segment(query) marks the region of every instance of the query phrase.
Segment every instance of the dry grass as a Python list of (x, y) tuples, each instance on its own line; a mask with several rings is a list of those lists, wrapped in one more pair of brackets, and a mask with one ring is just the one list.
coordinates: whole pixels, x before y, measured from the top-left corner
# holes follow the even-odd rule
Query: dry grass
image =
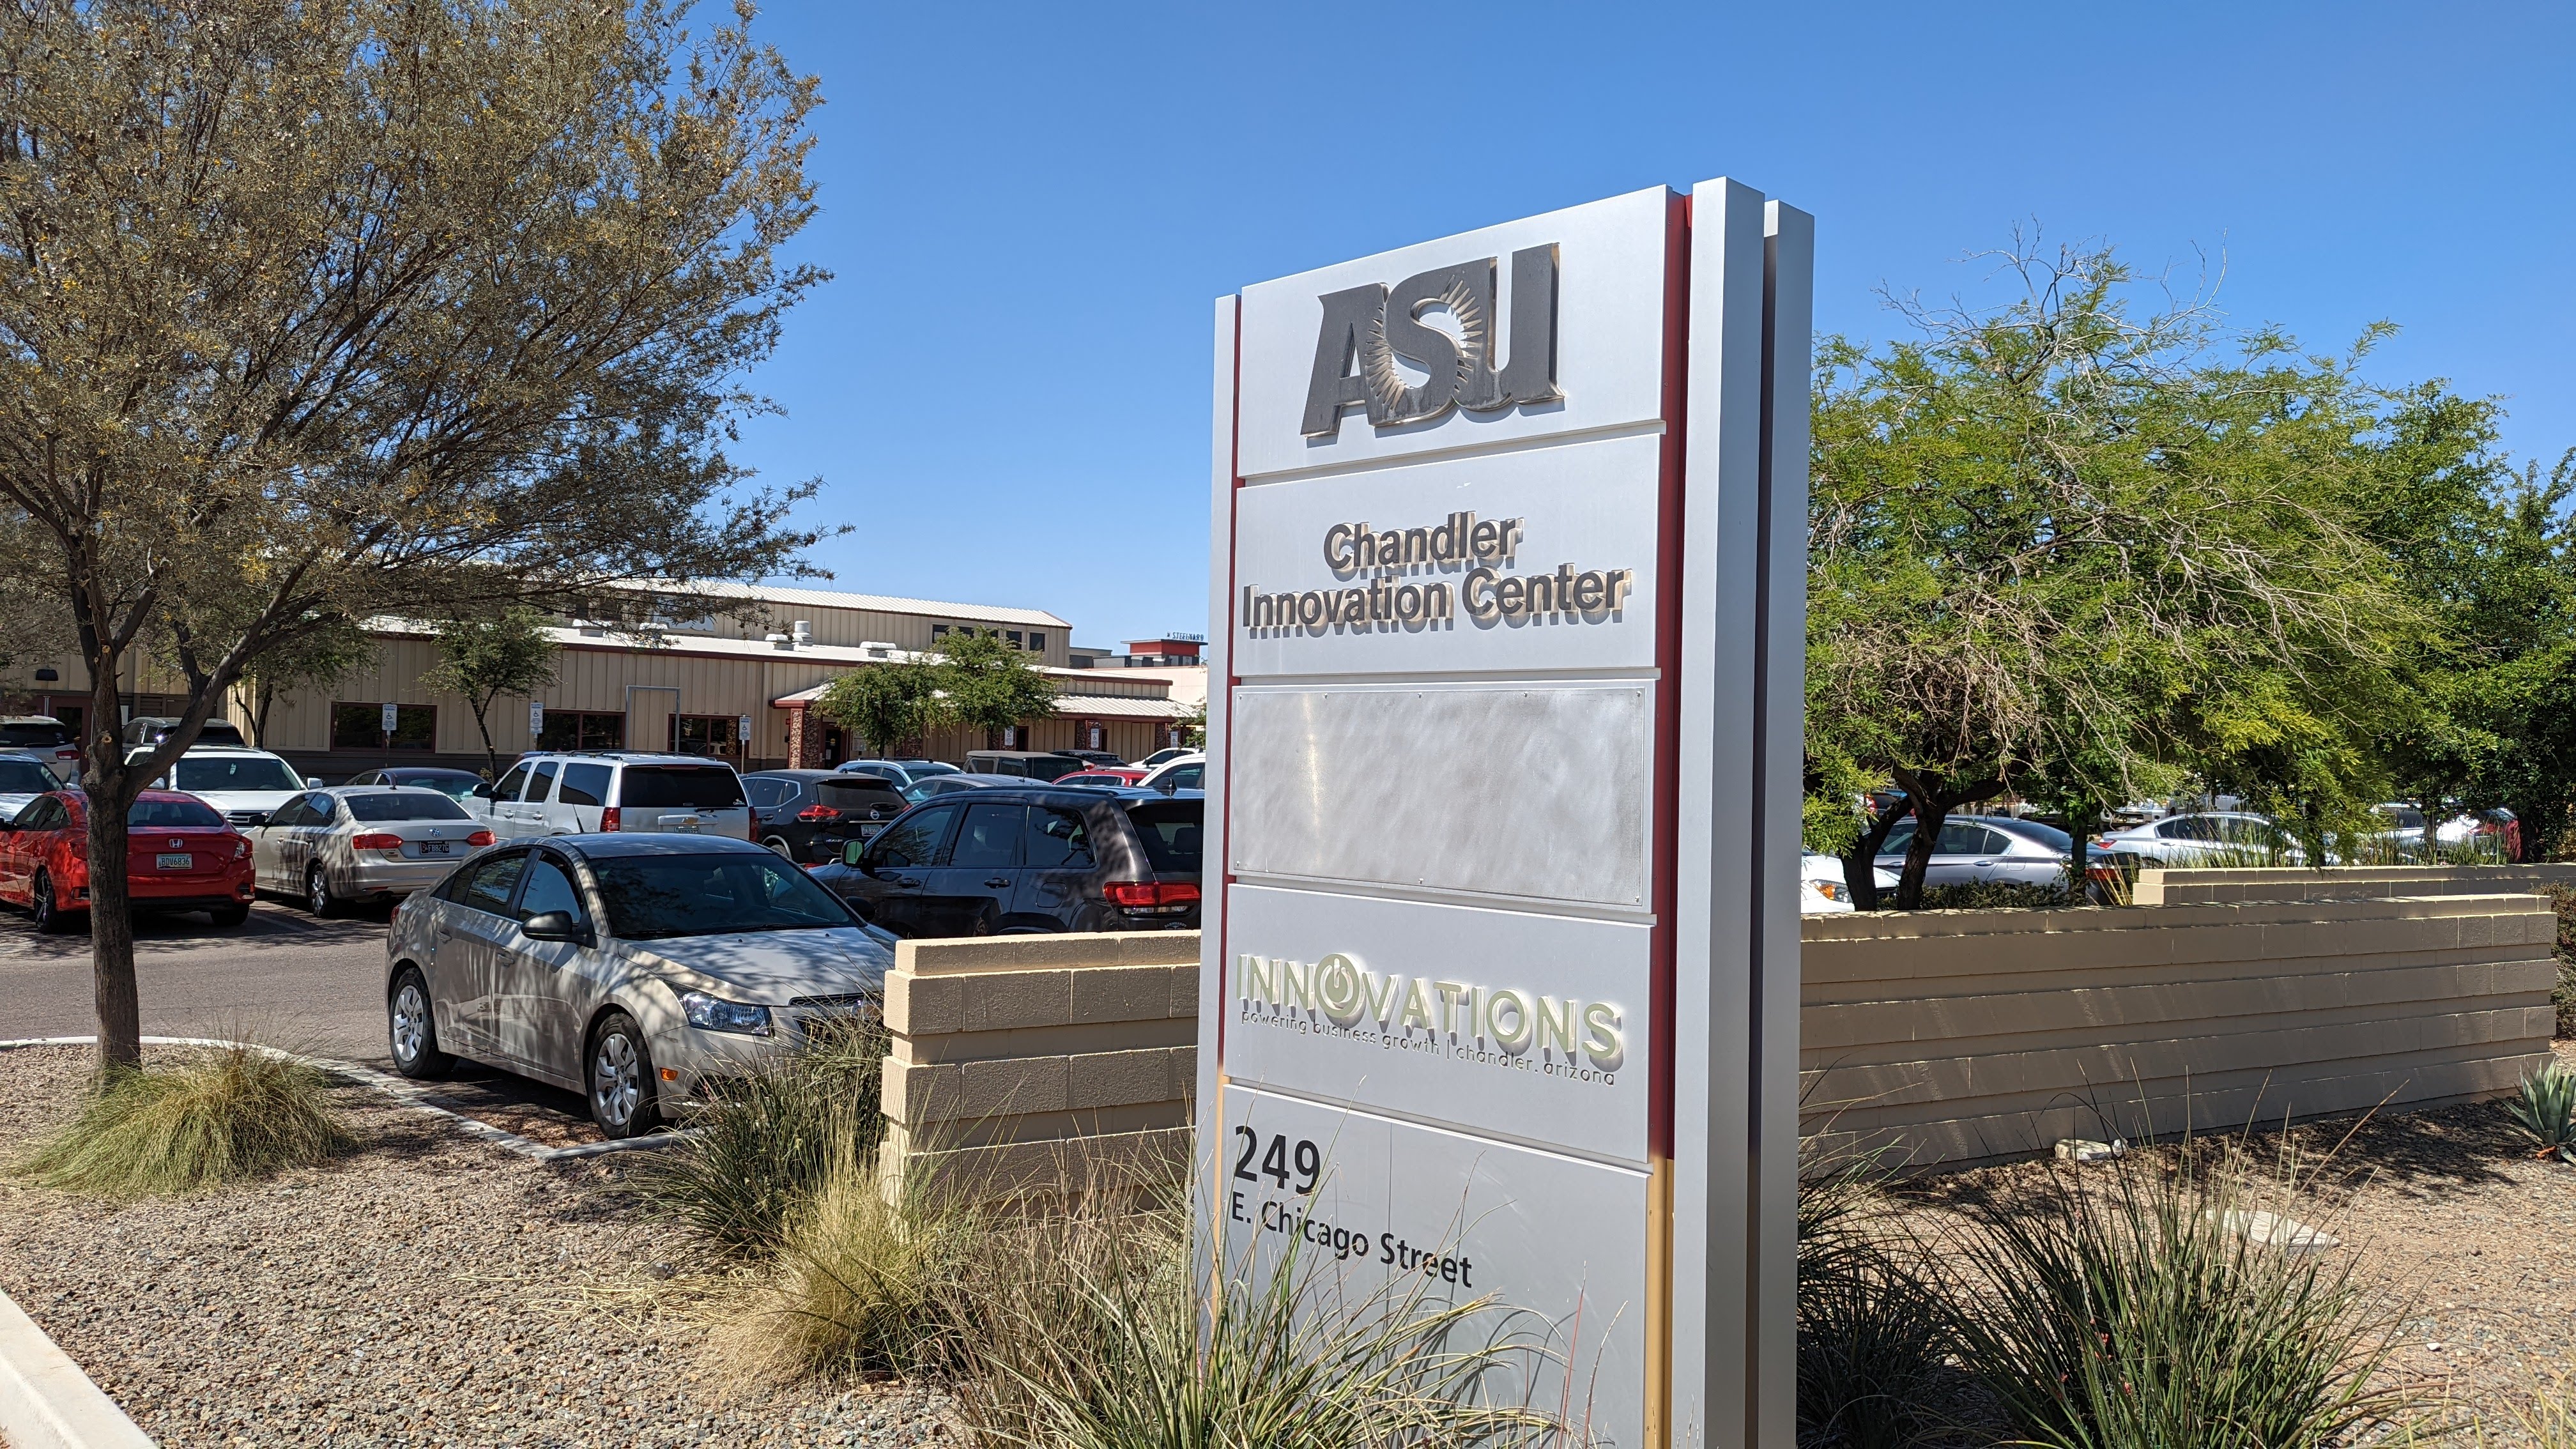
[(111, 1073), (97, 1079), (79, 1115), (16, 1165), (17, 1173), (46, 1188), (119, 1200), (198, 1191), (264, 1177), (287, 1168), (316, 1164), (350, 1150), (355, 1141), (325, 1104), (330, 1079), (318, 1068), (246, 1043), (192, 1052), (174, 1065)]

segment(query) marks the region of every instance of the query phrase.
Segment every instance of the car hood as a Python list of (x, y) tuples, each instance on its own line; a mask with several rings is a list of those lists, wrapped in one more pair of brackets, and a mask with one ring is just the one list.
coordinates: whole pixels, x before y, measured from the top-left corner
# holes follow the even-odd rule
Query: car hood
[(299, 790), (279, 791), (239, 791), (196, 790), (185, 792), (222, 811), (261, 809), (273, 812), (304, 792)]
[(737, 933), (620, 943), (619, 951), (638, 967), (662, 976), (677, 989), (703, 989), (746, 1004), (783, 1006), (802, 996), (880, 995), (885, 974), (894, 963), (890, 949), (855, 927), (813, 930)]

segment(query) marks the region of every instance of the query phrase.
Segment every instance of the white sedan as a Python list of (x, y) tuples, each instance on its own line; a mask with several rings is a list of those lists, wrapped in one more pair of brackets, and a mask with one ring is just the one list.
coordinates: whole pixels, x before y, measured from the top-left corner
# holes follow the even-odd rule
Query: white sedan
[(428, 788), (369, 786), (319, 788), (291, 798), (263, 824), (246, 830), (252, 842), (257, 887), (298, 897), (317, 916), (337, 916), (347, 904), (395, 899), (437, 884), (458, 861), (494, 841), (493, 834), (445, 793)]
[(2100, 837), (2093, 843), (2096, 850), (2158, 866), (2253, 866), (2304, 863), (2304, 854), (2274, 822), (2263, 816), (2241, 812), (2208, 812), (2176, 815)]
[[(1802, 858), (1800, 900), (1801, 914), (1828, 914), (1849, 913), (1856, 910), (1842, 860), (1834, 856), (1808, 851)], [(1873, 867), (1873, 876), (1877, 889), (1882, 892), (1892, 892), (1898, 884), (1898, 877), (1890, 871)]]

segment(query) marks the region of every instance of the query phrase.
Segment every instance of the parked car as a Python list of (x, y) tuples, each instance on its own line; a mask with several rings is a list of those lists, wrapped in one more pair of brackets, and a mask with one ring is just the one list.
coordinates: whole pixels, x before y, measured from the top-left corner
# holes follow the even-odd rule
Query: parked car
[(354, 903), (381, 903), (433, 886), (472, 851), (495, 843), (494, 834), (446, 793), (424, 788), (346, 785), (310, 791), (287, 802), (263, 825), (245, 832), (252, 841), (256, 884), (263, 889), (296, 897), (317, 917), (333, 917)]
[(1200, 913), (1203, 801), (1021, 785), (938, 799), (910, 810), (864, 846), (852, 843), (839, 863), (818, 867), (813, 878), (848, 900), (861, 916), (899, 936), (942, 937), (1022, 933), (1197, 929)]
[(11, 820), (37, 797), (60, 788), (69, 783), (54, 772), (47, 757), (32, 751), (0, 750), (0, 821)]
[[(351, 786), (374, 785), (427, 788), (445, 794), (462, 805), (474, 799), (475, 788), (483, 783), (482, 777), (472, 771), (441, 767), (394, 767), (369, 770), (356, 774), (343, 783)], [(323, 782), (307, 779), (317, 786)]]
[[(268, 752), (234, 745), (192, 746), (154, 783), (157, 788), (191, 794), (218, 810), (230, 824), (245, 829), (263, 824), (292, 797), (309, 785), (283, 758)], [(151, 746), (129, 747), (129, 761), (149, 753)]]
[(27, 751), (51, 762), (59, 775), (67, 781), (79, 772), (80, 747), (69, 727), (51, 716), (0, 716), (0, 751)]
[(900, 792), (909, 803), (917, 804), (944, 794), (1002, 786), (1025, 786), (1030, 782), (1024, 777), (950, 771), (943, 774), (924, 776)]
[(2518, 819), (2511, 810), (2499, 807), (2460, 815), (2436, 827), (2436, 840), (2443, 845), (2456, 848), (2476, 842), (2482, 851), (2491, 849), (2505, 862), (2519, 862), (2522, 858), (2522, 842)]
[(1124, 767), (1128, 762), (1113, 752), (1102, 750), (1078, 749), (1067, 749), (1058, 753), (1070, 754), (1088, 762), (1093, 768), (1113, 768)]
[(1203, 788), (1205, 757), (1204, 752), (1190, 752), (1173, 758), (1154, 768), (1138, 782), (1139, 787), (1168, 794), (1178, 790), (1197, 790)]
[[(2073, 840), (2066, 832), (2040, 822), (2007, 817), (1954, 815), (1944, 820), (1924, 877), (1926, 887), (1985, 882), (2054, 886), (2064, 884)], [(1891, 828), (1873, 863), (1883, 872), (1901, 872), (1918, 823), (1909, 817)]]
[[(1843, 861), (1839, 857), (1807, 851), (1802, 857), (1800, 900), (1802, 914), (1826, 914), (1847, 913), (1856, 910)], [(1895, 873), (1873, 866), (1873, 880), (1880, 892), (1892, 891), (1899, 882)]]
[(2092, 846), (2113, 856), (2146, 865), (2257, 865), (2269, 862), (2304, 863), (2305, 853), (2269, 818), (2244, 812), (2207, 812), (2176, 815), (2098, 837)]
[(1061, 785), (1078, 785), (1126, 788), (1135, 786), (1143, 779), (1147, 772), (1139, 767), (1098, 767), (1061, 776), (1054, 782)]
[(588, 833), (676, 833), (753, 839), (752, 812), (739, 775), (728, 765), (698, 757), (636, 752), (534, 753), (522, 757), (499, 781), (472, 792), (496, 835), (505, 840)]
[[(132, 904), (138, 910), (207, 912), (218, 928), (236, 927), (247, 919), (254, 890), (252, 845), (209, 804), (183, 793), (147, 788), (128, 811), (127, 887)], [(39, 932), (64, 932), (76, 928), (89, 911), (91, 877), (87, 852), (88, 798), (84, 791), (64, 788), (40, 796), (0, 830), (0, 900), (30, 908)]]
[(866, 840), (911, 806), (892, 779), (872, 773), (811, 770), (762, 771), (742, 777), (755, 814), (757, 841), (790, 860), (807, 864), (835, 858), (850, 840)]
[[(142, 716), (128, 719), (122, 741), (128, 748), (157, 746), (179, 727), (181, 720), (176, 717)], [(208, 746), (229, 746), (237, 748), (250, 748), (237, 725), (225, 720), (210, 719), (202, 725), (191, 749)]]
[(1149, 770), (1183, 756), (1201, 752), (1191, 747), (1174, 746), (1160, 749), (1150, 754), (1136, 764)]
[(837, 766), (834, 772), (844, 774), (864, 774), (877, 776), (890, 780), (898, 787), (912, 783), (913, 774), (902, 762), (882, 759), (848, 760)]
[(801, 870), (752, 842), (680, 835), (577, 834), (539, 842), (504, 843), (470, 858), (439, 885), (399, 906), (387, 935), (386, 1003), (390, 1045), (397, 1069), (414, 1078), (437, 1079), (461, 1056), (586, 1094), (594, 1120), (611, 1139), (633, 1138), (694, 1107), (708, 1084), (749, 1075), (767, 1055), (881, 1006), (891, 938), (866, 928), (842, 901)]
[(1057, 778), (1064, 774), (1089, 768), (1091, 762), (1074, 753), (1058, 751), (1003, 750), (982, 750), (967, 753), (966, 772), (993, 774), (1045, 781)]
[(891, 762), (903, 766), (916, 781), (929, 775), (961, 773), (961, 767), (954, 764), (924, 759), (902, 759)]

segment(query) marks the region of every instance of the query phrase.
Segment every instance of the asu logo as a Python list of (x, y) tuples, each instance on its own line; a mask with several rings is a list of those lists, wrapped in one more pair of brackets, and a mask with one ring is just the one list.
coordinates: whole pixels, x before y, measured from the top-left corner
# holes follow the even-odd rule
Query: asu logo
[[(1322, 296), (1323, 317), (1301, 432), (1309, 438), (1335, 439), (1344, 409), (1364, 406), (1371, 426), (1383, 429), (1440, 418), (1453, 407), (1477, 413), (1562, 399), (1555, 377), (1557, 247), (1553, 244), (1513, 252), (1509, 359), (1498, 369), (1495, 308), (1497, 257), (1422, 272), (1393, 286), (1370, 284)], [(1458, 326), (1456, 334), (1424, 323), (1422, 316), (1435, 308), (1446, 309)], [(1420, 386), (1411, 386), (1395, 365), (1398, 358), (1431, 374)]]

